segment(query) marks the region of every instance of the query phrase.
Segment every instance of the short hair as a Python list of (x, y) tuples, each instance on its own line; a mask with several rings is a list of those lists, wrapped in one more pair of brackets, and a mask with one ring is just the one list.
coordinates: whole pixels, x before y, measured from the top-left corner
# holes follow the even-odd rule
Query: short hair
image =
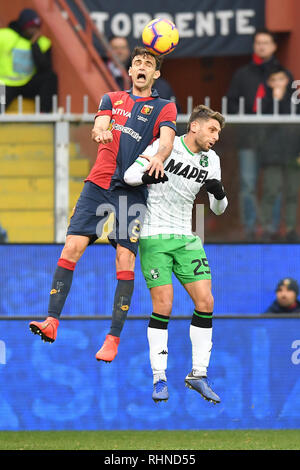
[(162, 63), (162, 57), (158, 55), (156, 55), (152, 53), (144, 47), (140, 46), (136, 46), (133, 50), (131, 56), (131, 65), (133, 60), (137, 55), (145, 56), (143, 55), (148, 55), (154, 58), (155, 60), (156, 70), (160, 70)]
[(253, 43), (255, 40), (257, 35), (261, 34), (265, 34), (270, 36), (275, 44), (279, 43), (278, 42), (277, 35), (266, 28), (261, 28), (255, 31), (253, 38)]
[(225, 125), (225, 120), (224, 116), (220, 113), (211, 109), (208, 107), (204, 105), (197, 105), (193, 110), (191, 114), (188, 122), (187, 129), (188, 133), (190, 131), (190, 127), (192, 122), (200, 119), (208, 121), (210, 119), (214, 119), (218, 121), (221, 127), (221, 129), (223, 129)]
[(280, 64), (276, 64), (269, 70), (268, 74), (268, 78), (272, 75), (278, 73), (283, 73), (289, 78), (290, 78), (289, 74), (286, 68), (284, 67)]

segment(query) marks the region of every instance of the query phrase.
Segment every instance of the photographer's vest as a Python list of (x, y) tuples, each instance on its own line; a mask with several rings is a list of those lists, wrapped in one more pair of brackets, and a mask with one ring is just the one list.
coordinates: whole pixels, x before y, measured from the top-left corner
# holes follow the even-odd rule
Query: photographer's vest
[[(28, 83), (36, 72), (37, 71), (34, 63), (31, 48), (32, 45), (29, 39), (27, 39), (21, 36), (15, 31), (9, 28), (2, 28), (0, 31), (0, 82), (8, 86), (22, 86)], [(51, 40), (44, 36), (41, 36), (37, 42), (42, 52), (45, 53), (51, 46)]]

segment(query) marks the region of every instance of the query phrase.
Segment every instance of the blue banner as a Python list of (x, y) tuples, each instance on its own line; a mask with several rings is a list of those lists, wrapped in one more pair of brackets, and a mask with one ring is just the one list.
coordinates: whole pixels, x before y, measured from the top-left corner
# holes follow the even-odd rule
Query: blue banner
[(168, 380), (170, 397), (168, 403), (156, 404), (152, 401), (152, 378), (149, 360), (146, 332), (147, 320), (127, 320), (122, 336), (118, 355), (112, 364), (97, 362), (94, 356), (101, 345), (109, 326), (109, 320), (61, 320), (55, 344), (44, 343), (29, 331), (27, 322), (20, 320), (1, 320), (0, 325), (0, 430), (86, 430), (227, 429), (294, 429), (300, 427), (300, 346), (299, 319), (221, 319), (215, 318), (213, 330), (213, 347), (209, 371), (209, 377), (222, 401), (217, 405), (206, 402), (195, 391), (185, 388), (184, 379), (191, 369), (191, 347), (189, 337), (189, 320), (171, 320), (169, 326)]
[[(300, 245), (242, 244), (227, 245), (207, 244), (205, 249), (212, 273), (212, 288), (215, 301), (214, 314), (261, 314), (274, 301), (276, 282), (285, 277), (293, 277), (300, 281)], [(0, 281), (1, 285), (0, 304), (0, 315), (24, 316), (44, 316), (47, 311), (52, 279), (62, 249), (61, 245), (0, 245)], [(114, 289), (116, 284), (115, 267), (115, 250), (109, 245), (97, 245), (89, 246), (75, 269), (71, 290), (62, 314), (68, 316), (81, 315), (111, 315)], [(140, 268), (140, 262), (137, 258), (135, 280), (135, 287), (129, 315), (149, 315), (152, 311), (151, 299)], [(191, 315), (194, 307), (184, 289), (174, 277), (174, 292), (173, 315)]]
[(246, 0), (204, 0), (200, 2), (196, 0), (191, 0), (183, 2), (178, 0), (165, 0), (162, 4), (161, 0), (153, 0), (147, 3), (134, 0), (120, 5), (120, 1), (114, 0), (108, 2), (101, 0), (84, 0), (98, 29), (108, 37), (114, 35), (128, 38), (131, 48), (140, 43), (143, 29), (148, 22), (157, 17), (169, 19), (175, 23), (179, 31), (180, 41), (177, 47), (170, 57), (184, 57), (219, 56), (249, 54), (252, 52), (252, 38), (256, 30), (264, 27), (264, 12), (265, 2), (261, 0), (254, 0), (250, 2)]

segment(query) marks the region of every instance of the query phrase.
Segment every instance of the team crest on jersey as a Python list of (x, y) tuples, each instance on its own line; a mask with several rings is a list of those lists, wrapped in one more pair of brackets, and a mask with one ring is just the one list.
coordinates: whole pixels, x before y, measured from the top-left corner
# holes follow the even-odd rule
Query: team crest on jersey
[(154, 106), (146, 105), (145, 104), (141, 110), (141, 113), (146, 115), (150, 115), (152, 112), (154, 108)]
[(152, 279), (158, 279), (160, 275), (160, 273), (158, 269), (156, 268), (157, 269), (152, 269), (150, 272)]
[(200, 159), (200, 165), (203, 167), (207, 167), (208, 165), (208, 156), (206, 155), (202, 155)]

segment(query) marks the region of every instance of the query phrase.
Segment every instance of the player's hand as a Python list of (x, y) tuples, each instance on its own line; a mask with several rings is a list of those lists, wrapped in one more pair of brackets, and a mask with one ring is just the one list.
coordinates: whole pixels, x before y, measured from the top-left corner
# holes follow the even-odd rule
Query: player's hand
[(219, 200), (223, 199), (226, 195), (222, 182), (216, 179), (210, 179), (205, 181), (205, 187), (207, 191), (208, 192), (214, 195), (215, 199)]
[(147, 169), (150, 176), (153, 175), (157, 178), (160, 176), (164, 176), (164, 169), (162, 160), (157, 156), (155, 156), (151, 158), (151, 159)]
[(143, 183), (148, 184), (152, 184), (163, 183), (169, 180), (166, 174), (162, 175), (164, 176), (159, 176), (157, 179), (153, 173), (151, 176), (147, 170), (143, 175), (142, 178)]
[(113, 141), (113, 137), (112, 132), (108, 130), (102, 131), (97, 131), (97, 129), (92, 131), (92, 138), (95, 142), (101, 144), (99, 143), (105, 144), (109, 143)]

